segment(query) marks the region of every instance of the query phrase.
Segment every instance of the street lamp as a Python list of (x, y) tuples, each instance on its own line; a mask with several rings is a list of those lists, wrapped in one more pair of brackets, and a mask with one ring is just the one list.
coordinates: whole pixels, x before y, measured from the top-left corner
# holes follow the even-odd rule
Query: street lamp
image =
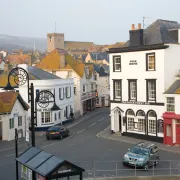
[[(12, 91), (13, 89), (15, 92), (14, 86), (13, 88), (10, 82), (12, 76), (13, 80), (17, 86), (21, 86), (25, 84), (27, 82), (28, 99), (28, 103), (31, 103), (31, 126), (30, 131), (31, 129), (31, 134), (32, 146), (35, 146), (35, 125), (38, 125), (37, 124), (37, 102), (39, 106), (43, 108), (43, 107), (47, 107), (49, 104), (53, 102), (54, 104), (51, 110), (60, 110), (60, 108), (56, 105), (54, 96), (51, 92), (47, 90), (43, 90), (38, 93), (37, 94), (36, 98), (34, 98), (34, 86), (32, 82), (30, 86), (29, 85), (29, 76), (26, 70), (22, 68), (18, 67), (16, 67), (11, 70), (8, 75), (8, 82), (6, 86), (5, 85), (4, 90)], [(36, 175), (35, 172), (32, 172), (32, 179), (34, 180), (36, 179)], [(16, 174), (16, 179), (18, 179), (18, 174)], [(35, 101), (35, 110), (34, 107), (34, 99)], [(36, 119), (36, 124), (34, 122)], [(18, 169), (17, 166), (16, 169)], [(17, 147), (16, 148), (17, 150)]]

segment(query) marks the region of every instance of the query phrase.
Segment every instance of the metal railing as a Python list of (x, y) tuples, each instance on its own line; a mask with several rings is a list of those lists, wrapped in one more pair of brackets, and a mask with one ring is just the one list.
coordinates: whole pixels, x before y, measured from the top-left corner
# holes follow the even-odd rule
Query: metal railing
[(146, 170), (141, 168), (136, 167), (136, 165), (133, 166), (135, 167), (125, 166), (124, 166), (122, 161), (95, 161), (91, 162), (85, 161), (72, 162), (79, 166), (85, 169), (84, 176), (84, 178), (103, 178), (108, 177), (106, 178), (113, 177), (121, 177), (140, 176), (159, 176), (166, 175), (164, 176), (179, 175), (180, 177), (180, 160), (159, 160), (157, 166), (153, 165)]

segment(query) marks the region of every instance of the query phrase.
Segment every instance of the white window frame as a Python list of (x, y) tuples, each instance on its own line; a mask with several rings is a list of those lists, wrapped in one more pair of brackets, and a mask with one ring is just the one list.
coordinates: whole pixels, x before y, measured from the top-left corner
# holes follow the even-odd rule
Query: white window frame
[[(151, 101), (155, 101), (156, 95), (156, 82), (154, 81), (148, 81), (148, 100)], [(152, 83), (151, 85), (152, 82), (154, 86), (154, 89), (152, 89), (152, 85), (151, 87)], [(153, 98), (153, 96), (154, 96), (154, 97)]]
[(142, 117), (138, 117), (137, 127), (138, 131), (143, 132), (145, 132), (145, 119)]
[[(130, 90), (130, 100), (135, 100), (136, 98), (136, 92), (137, 94), (136, 89), (136, 81), (131, 81), (129, 82)], [(132, 87), (132, 85), (133, 85), (133, 86)]]
[(134, 126), (134, 117), (133, 116), (131, 117), (132, 116), (127, 116), (127, 130), (129, 130), (133, 131), (135, 127)]
[[(154, 133), (156, 133), (156, 121), (155, 117), (148, 117), (148, 133), (156, 134)], [(153, 126), (152, 127), (152, 125), (153, 125)]]
[[(52, 123), (52, 112), (50, 111), (44, 111), (42, 112), (41, 113), (41, 124), (48, 124)], [(48, 117), (49, 121), (48, 121), (46, 116), (48, 112), (48, 116), (50, 117)]]
[[(155, 69), (155, 54), (149, 54), (148, 57), (147, 64), (148, 62), (147, 66), (147, 70), (150, 71), (154, 71)], [(154, 68), (152, 68), (154, 69), (150, 68), (150, 64), (151, 64), (154, 63)], [(150, 57), (154, 57), (153, 62), (152, 59), (150, 59)]]
[[(122, 83), (122, 82), (118, 80), (113, 82), (116, 84), (114, 86), (115, 90), (114, 88), (115, 96), (114, 94), (115, 99), (121, 99)], [(117, 95), (118, 93), (119, 90), (119, 95)], [(118, 84), (119, 83), (121, 84)]]
[(175, 112), (175, 97), (166, 97), (166, 111), (169, 112)]
[[(121, 56), (116, 56), (118, 57), (114, 57), (114, 71), (117, 72), (121, 72), (121, 62)], [(119, 69), (117, 69), (117, 65), (119, 65), (120, 67)], [(120, 62), (117, 62), (118, 61)]]

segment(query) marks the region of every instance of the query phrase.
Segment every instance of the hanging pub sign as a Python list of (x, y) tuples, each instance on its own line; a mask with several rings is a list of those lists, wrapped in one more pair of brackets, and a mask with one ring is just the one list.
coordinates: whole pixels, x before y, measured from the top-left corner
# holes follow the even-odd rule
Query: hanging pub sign
[(159, 133), (164, 132), (164, 123), (162, 119), (160, 119), (157, 121), (158, 127), (158, 131)]

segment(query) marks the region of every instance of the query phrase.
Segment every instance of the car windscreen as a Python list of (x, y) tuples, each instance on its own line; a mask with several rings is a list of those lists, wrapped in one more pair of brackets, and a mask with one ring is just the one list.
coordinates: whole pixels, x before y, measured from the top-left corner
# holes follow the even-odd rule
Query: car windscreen
[(144, 155), (148, 155), (149, 153), (149, 149), (146, 148), (134, 147), (130, 149), (130, 152), (137, 154)]
[(50, 131), (58, 131), (59, 129), (59, 127), (51, 127), (47, 130)]

